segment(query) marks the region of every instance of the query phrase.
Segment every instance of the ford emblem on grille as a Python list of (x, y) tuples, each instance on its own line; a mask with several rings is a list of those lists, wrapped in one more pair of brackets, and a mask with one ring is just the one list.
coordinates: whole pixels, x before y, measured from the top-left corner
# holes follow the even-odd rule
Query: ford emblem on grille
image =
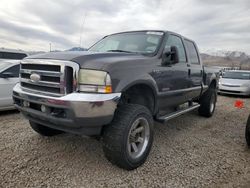
[(41, 78), (39, 74), (33, 73), (30, 75), (30, 79), (31, 81), (36, 83), (40, 81)]

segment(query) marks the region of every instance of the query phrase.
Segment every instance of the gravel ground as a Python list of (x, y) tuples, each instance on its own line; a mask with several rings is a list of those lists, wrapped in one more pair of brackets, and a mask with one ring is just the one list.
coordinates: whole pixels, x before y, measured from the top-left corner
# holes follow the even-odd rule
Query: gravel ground
[(105, 158), (103, 154), (101, 144), (93, 138), (89, 138), (67, 134), (56, 136), (52, 138), (45, 138), (38, 135), (32, 131), (27, 122), (19, 113), (14, 112), (0, 113), (0, 187), (119, 187), (221, 187), (250, 187), (250, 150), (247, 149), (244, 136), (244, 130), (248, 115), (250, 111), (250, 99), (245, 98), (241, 99), (245, 102), (245, 108), (241, 109), (234, 108), (234, 101), (238, 98), (232, 97), (219, 96), (215, 115), (209, 119), (198, 116), (196, 111), (192, 112), (170, 121), (164, 125), (155, 124), (155, 140), (151, 152), (147, 161), (142, 167), (130, 172), (120, 169), (110, 164)]

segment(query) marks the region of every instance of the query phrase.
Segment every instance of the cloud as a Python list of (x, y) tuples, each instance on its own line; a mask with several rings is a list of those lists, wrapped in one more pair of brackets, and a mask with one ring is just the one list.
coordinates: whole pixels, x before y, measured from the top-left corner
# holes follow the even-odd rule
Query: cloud
[[(5, 39), (9, 38), (10, 40), (14, 40), (15, 38), (19, 38), (17, 41), (21, 42), (22, 41), (27, 44), (27, 41), (32, 40), (36, 40), (45, 41), (49, 42), (52, 41), (55, 43), (65, 46), (69, 46), (73, 44), (73, 43), (66, 39), (50, 33), (27, 27), (18, 25), (13, 23), (0, 20), (0, 28), (7, 33), (8, 33), (8, 36), (5, 36)], [(21, 37), (23, 40), (20, 39)]]
[[(212, 48), (230, 50), (241, 50), (250, 53), (250, 0), (205, 0), (201, 1), (197, 0), (188, 0), (184, 1), (178, 0), (106, 0), (99, 1), (87, 0), (63, 0), (57, 1), (45, 0), (41, 1), (23, 0), (11, 0), (13, 1), (2, 0), (2, 4), (0, 8), (0, 40), (3, 47), (20, 48), (28, 50), (48, 50), (48, 43), (52, 43), (52, 48), (61, 49), (65, 49), (80, 45), (80, 34), (82, 29), (82, 46), (88, 47), (103, 36), (108, 34), (127, 30), (156, 29), (168, 30), (177, 32), (196, 41), (201, 49), (208, 49)], [(86, 16), (85, 22), (83, 25), (84, 16)]]

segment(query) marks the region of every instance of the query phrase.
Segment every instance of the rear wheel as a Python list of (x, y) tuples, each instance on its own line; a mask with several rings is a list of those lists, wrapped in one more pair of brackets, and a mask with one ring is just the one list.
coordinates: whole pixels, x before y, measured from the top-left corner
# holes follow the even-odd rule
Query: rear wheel
[(245, 136), (248, 147), (250, 147), (250, 115), (249, 115), (246, 127), (245, 132)]
[(208, 90), (204, 93), (200, 100), (199, 114), (202, 116), (209, 117), (211, 117), (213, 114), (215, 110), (217, 99), (217, 94), (215, 86), (210, 86)]
[(128, 170), (132, 170), (142, 165), (146, 160), (151, 148), (153, 140), (153, 119), (151, 114), (149, 110), (145, 107), (140, 105), (134, 104), (127, 104), (118, 108), (115, 115), (113, 122), (105, 128), (103, 138), (103, 148), (105, 155), (110, 162), (120, 167)]
[(49, 137), (63, 133), (63, 131), (58, 130), (50, 128), (34, 122), (30, 121), (30, 125), (33, 130), (43, 136), (47, 136)]

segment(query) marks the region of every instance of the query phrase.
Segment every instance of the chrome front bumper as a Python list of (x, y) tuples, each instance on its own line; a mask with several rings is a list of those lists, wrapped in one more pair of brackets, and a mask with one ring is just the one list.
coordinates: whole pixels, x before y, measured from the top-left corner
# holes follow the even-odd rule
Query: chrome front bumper
[(64, 131), (78, 134), (91, 135), (97, 135), (100, 133), (102, 126), (108, 124), (112, 121), (114, 113), (121, 95), (121, 93), (103, 94), (77, 93), (73, 93), (60, 97), (55, 97), (47, 96), (25, 92), (21, 88), (19, 83), (13, 88), (13, 98), (16, 108), (20, 110), (24, 116), (30, 120), (43, 125), (46, 126)]

